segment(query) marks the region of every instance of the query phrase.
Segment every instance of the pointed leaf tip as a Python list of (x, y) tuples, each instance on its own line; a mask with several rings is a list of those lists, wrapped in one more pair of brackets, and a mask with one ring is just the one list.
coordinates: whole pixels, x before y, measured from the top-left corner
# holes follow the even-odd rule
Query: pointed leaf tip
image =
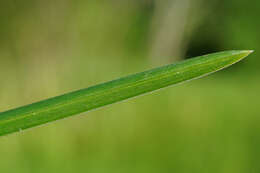
[(255, 51), (253, 50), (242, 50), (241, 53), (242, 54), (244, 55), (240, 58), (242, 59), (246, 58), (248, 56)]
[(246, 55), (247, 56), (255, 51), (253, 50), (241, 50), (240, 53), (242, 53)]

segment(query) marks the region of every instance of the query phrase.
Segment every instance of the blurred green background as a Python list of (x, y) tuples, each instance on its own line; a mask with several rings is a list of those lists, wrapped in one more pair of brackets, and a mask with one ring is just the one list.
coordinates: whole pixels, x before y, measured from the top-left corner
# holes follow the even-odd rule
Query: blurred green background
[(185, 0), (95, 0), (9, 0), (0, 2), (0, 112), (13, 108), (113, 79), (190, 57), (218, 51), (237, 49), (254, 49), (256, 53), (230, 68), (205, 78), (166, 89), (64, 120), (0, 138), (0, 172), (28, 173), (33, 172), (94, 172), (121, 172), (146, 172), (157, 173), (162, 172), (235, 173), (260, 173), (260, 106), (259, 102), (260, 74), (260, 60), (257, 55), (260, 44), (259, 19), (260, 1), (231, 0), (227, 1)]

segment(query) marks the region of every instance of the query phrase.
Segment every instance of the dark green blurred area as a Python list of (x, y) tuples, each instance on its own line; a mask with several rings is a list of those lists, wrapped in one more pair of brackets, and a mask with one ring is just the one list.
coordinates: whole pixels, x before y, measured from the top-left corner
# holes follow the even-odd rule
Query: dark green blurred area
[(0, 1), (0, 111), (2, 111), (86, 87), (122, 76), (190, 57), (218, 51), (237, 49), (255, 49), (254, 54), (230, 68), (205, 78), (166, 89), (74, 117), (15, 134), (0, 138), (0, 164), (1, 172), (107, 172), (168, 172), (255, 173), (260, 172), (259, 158), (260, 154), (260, 107), (259, 103), (260, 73), (260, 60), (257, 55), (260, 46), (259, 19), (260, 2), (255, 0), (249, 2), (241, 0), (218, 1), (192, 0), (170, 0), (166, 1), (146, 0), (121, 1), (117, 0), (100, 0), (96, 1), (82, 0), (49, 0), (43, 1), (37, 0), (11, 1)]

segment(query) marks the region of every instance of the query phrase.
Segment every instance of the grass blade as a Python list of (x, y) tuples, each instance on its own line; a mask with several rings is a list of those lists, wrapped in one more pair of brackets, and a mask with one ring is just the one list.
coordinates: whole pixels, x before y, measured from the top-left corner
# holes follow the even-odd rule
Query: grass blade
[(252, 51), (241, 50), (243, 51), (227, 51), (198, 57), (194, 58), (174, 64), (169, 65), (146, 71), (108, 82), (77, 91), (28, 105), (4, 112), (0, 113), (0, 136), (39, 125), (43, 124), (77, 114), (83, 112), (97, 108), (120, 101), (149, 92), (165, 87), (182, 82), (203, 76), (222, 69), (235, 63), (242, 59), (251, 53)]

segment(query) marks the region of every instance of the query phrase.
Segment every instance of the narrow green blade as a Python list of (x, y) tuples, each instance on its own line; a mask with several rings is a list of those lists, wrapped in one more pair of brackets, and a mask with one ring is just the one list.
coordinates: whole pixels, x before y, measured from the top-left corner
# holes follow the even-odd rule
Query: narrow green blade
[(201, 77), (229, 66), (239, 61), (251, 53), (252, 51), (241, 50), (243, 51), (227, 51), (198, 57), (177, 63), (157, 68), (125, 77), (105, 83), (101, 84), (77, 91), (28, 105), (4, 112), (0, 113), (0, 136), (46, 123), (74, 115), (120, 101), (149, 92), (165, 87), (196, 78)]

